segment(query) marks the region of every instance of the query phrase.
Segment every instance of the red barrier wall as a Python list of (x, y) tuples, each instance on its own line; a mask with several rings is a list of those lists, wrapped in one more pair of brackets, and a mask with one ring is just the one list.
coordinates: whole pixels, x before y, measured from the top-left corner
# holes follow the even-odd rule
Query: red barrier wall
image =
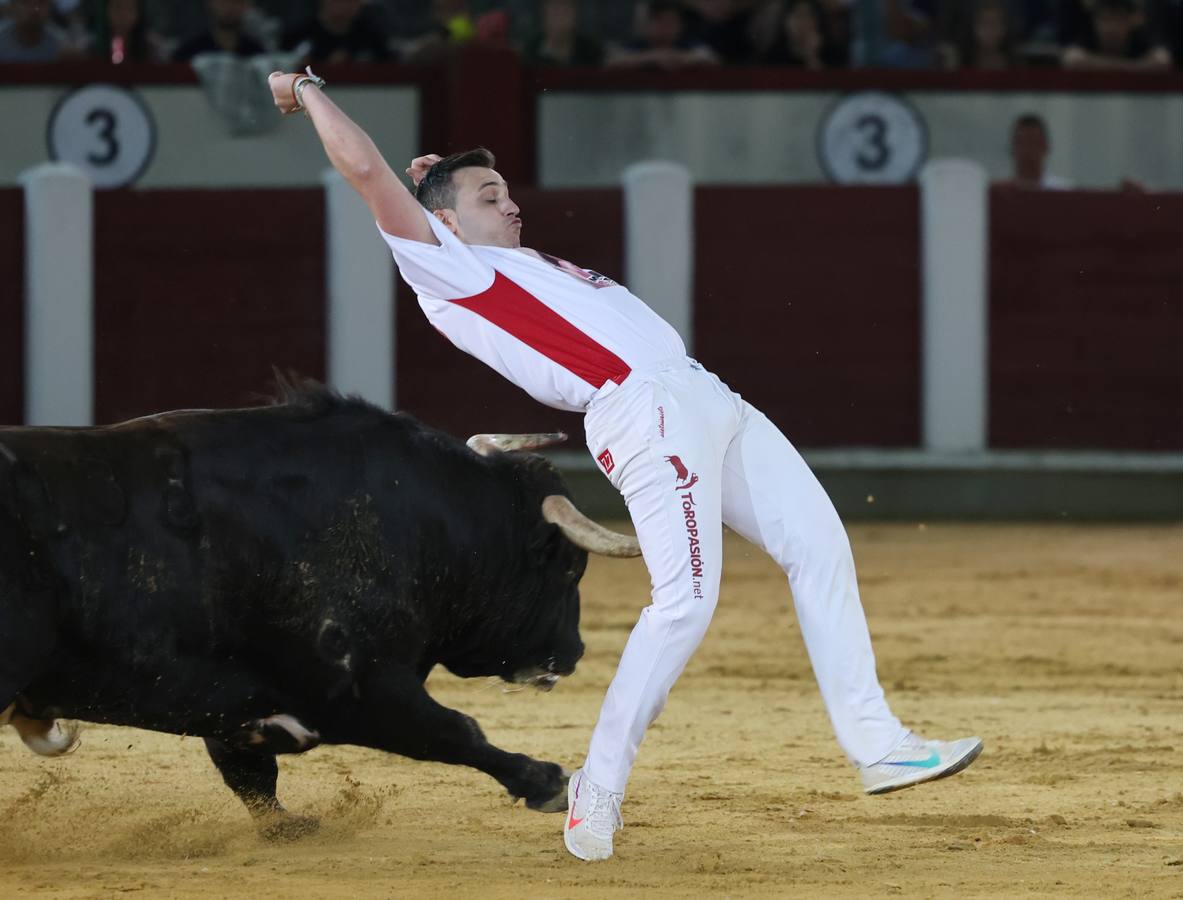
[(23, 385), (24, 213), (23, 190), (18, 188), (0, 189), (0, 234), (4, 239), (0, 241), (0, 424), (21, 424), (23, 420)]
[[(428, 324), (411, 289), (399, 279), (397, 291), (397, 406), (462, 438), (478, 432), (522, 432), (564, 430), (570, 435), (569, 448), (583, 449), (582, 416), (545, 407), (474, 359), (461, 352)], [(513, 188), (513, 198), (522, 209), (524, 243), (614, 277), (623, 277), (621, 192), (615, 189), (547, 190)]]
[(767, 414), (798, 446), (916, 446), (920, 439), (920, 303), (918, 194), (914, 187), (889, 188), (765, 187), (699, 189), (696, 194), (696, 352), (701, 361)]
[(1085, 192), (1033, 194), (996, 189), (991, 193), (990, 308), (990, 444), (1000, 448), (1103, 448), (1152, 451), (1183, 450), (1183, 253), (1183, 196)]
[(166, 190), (97, 192), (95, 198), (96, 423), (105, 423), (167, 409), (251, 404), (272, 382), (272, 366), (317, 378), (324, 378), (324, 194), (320, 189), (232, 191)]

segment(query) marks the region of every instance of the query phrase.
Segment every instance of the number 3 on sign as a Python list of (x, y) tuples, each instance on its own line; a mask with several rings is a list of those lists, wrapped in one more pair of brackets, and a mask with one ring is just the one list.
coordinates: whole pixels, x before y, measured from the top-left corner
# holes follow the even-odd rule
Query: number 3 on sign
[(924, 121), (912, 105), (897, 95), (875, 91), (865, 91), (844, 96), (831, 107), (818, 126), (817, 145), (819, 162), (830, 180), (841, 184), (891, 184), (907, 182), (914, 178), (927, 157), (927, 131)]
[(86, 173), (96, 188), (112, 188), (133, 184), (149, 166), (155, 149), (155, 125), (149, 109), (133, 91), (110, 85), (96, 84), (76, 89), (59, 100), (51, 114), (47, 134), (50, 159), (75, 164)]

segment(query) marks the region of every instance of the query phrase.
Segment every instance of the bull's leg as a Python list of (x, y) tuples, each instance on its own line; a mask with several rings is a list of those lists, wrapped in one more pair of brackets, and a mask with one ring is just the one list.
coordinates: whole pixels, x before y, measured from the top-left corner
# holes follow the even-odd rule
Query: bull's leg
[(562, 812), (567, 806), (566, 786), (568, 775), (558, 764), (538, 761), (522, 754), (506, 752), (490, 744), (474, 719), (437, 703), (426, 691), (423, 684), (408, 673), (385, 678), (367, 685), (365, 706), (360, 715), (340, 724), (351, 731), (360, 727), (364, 731), (341, 736), (327, 735), (325, 740), (361, 744), (416, 759), (470, 766), (488, 774), (501, 783), (514, 798), (524, 798), (528, 807), (539, 811)]
[(272, 840), (294, 839), (315, 831), (319, 824), (315, 818), (291, 815), (279, 802), (276, 793), (278, 768), (274, 754), (268, 752), (234, 747), (220, 740), (205, 738), (206, 749), (226, 784), (240, 799), (257, 822), (263, 835)]

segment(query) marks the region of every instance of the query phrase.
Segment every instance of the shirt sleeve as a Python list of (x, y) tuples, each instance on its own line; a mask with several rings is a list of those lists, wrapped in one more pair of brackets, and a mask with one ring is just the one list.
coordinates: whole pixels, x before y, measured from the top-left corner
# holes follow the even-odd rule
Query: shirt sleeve
[(486, 290), (494, 280), (494, 269), (481, 260), (441, 222), (425, 209), (421, 209), (440, 244), (436, 245), (394, 236), (378, 228), (379, 232), (389, 247), (401, 275), (422, 300), (448, 301), (472, 296)]

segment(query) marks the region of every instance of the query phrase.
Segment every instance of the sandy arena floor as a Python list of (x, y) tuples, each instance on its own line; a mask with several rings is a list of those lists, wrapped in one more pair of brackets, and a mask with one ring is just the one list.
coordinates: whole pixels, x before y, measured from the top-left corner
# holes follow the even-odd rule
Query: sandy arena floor
[[(1, 730), (0, 896), (359, 897), (591, 898), (920, 896), (1183, 897), (1183, 529), (935, 525), (855, 525), (851, 530), (883, 684), (898, 715), (922, 733), (947, 737), (978, 733), (987, 743), (979, 762), (954, 778), (879, 798), (866, 798), (832, 738), (778, 570), (759, 553), (729, 534), (723, 597), (711, 631), (649, 735), (630, 786), (616, 860), (601, 864), (579, 864), (562, 849), (561, 818), (511, 806), (497, 784), (480, 773), (349, 748), (324, 748), (281, 762), (280, 796), (293, 811), (323, 815), (322, 832), (297, 844), (275, 846), (258, 839), (244, 810), (220, 782), (199, 741), (126, 729), (89, 727), (75, 755), (46, 761), (26, 751), (11, 728)], [(573, 766), (578, 764), (616, 658), (648, 590), (640, 562), (597, 560), (584, 581), (585, 658), (578, 673), (549, 694), (503, 692), (496, 686), (435, 674), (431, 686), (438, 699), (475, 715), (495, 744)]]

